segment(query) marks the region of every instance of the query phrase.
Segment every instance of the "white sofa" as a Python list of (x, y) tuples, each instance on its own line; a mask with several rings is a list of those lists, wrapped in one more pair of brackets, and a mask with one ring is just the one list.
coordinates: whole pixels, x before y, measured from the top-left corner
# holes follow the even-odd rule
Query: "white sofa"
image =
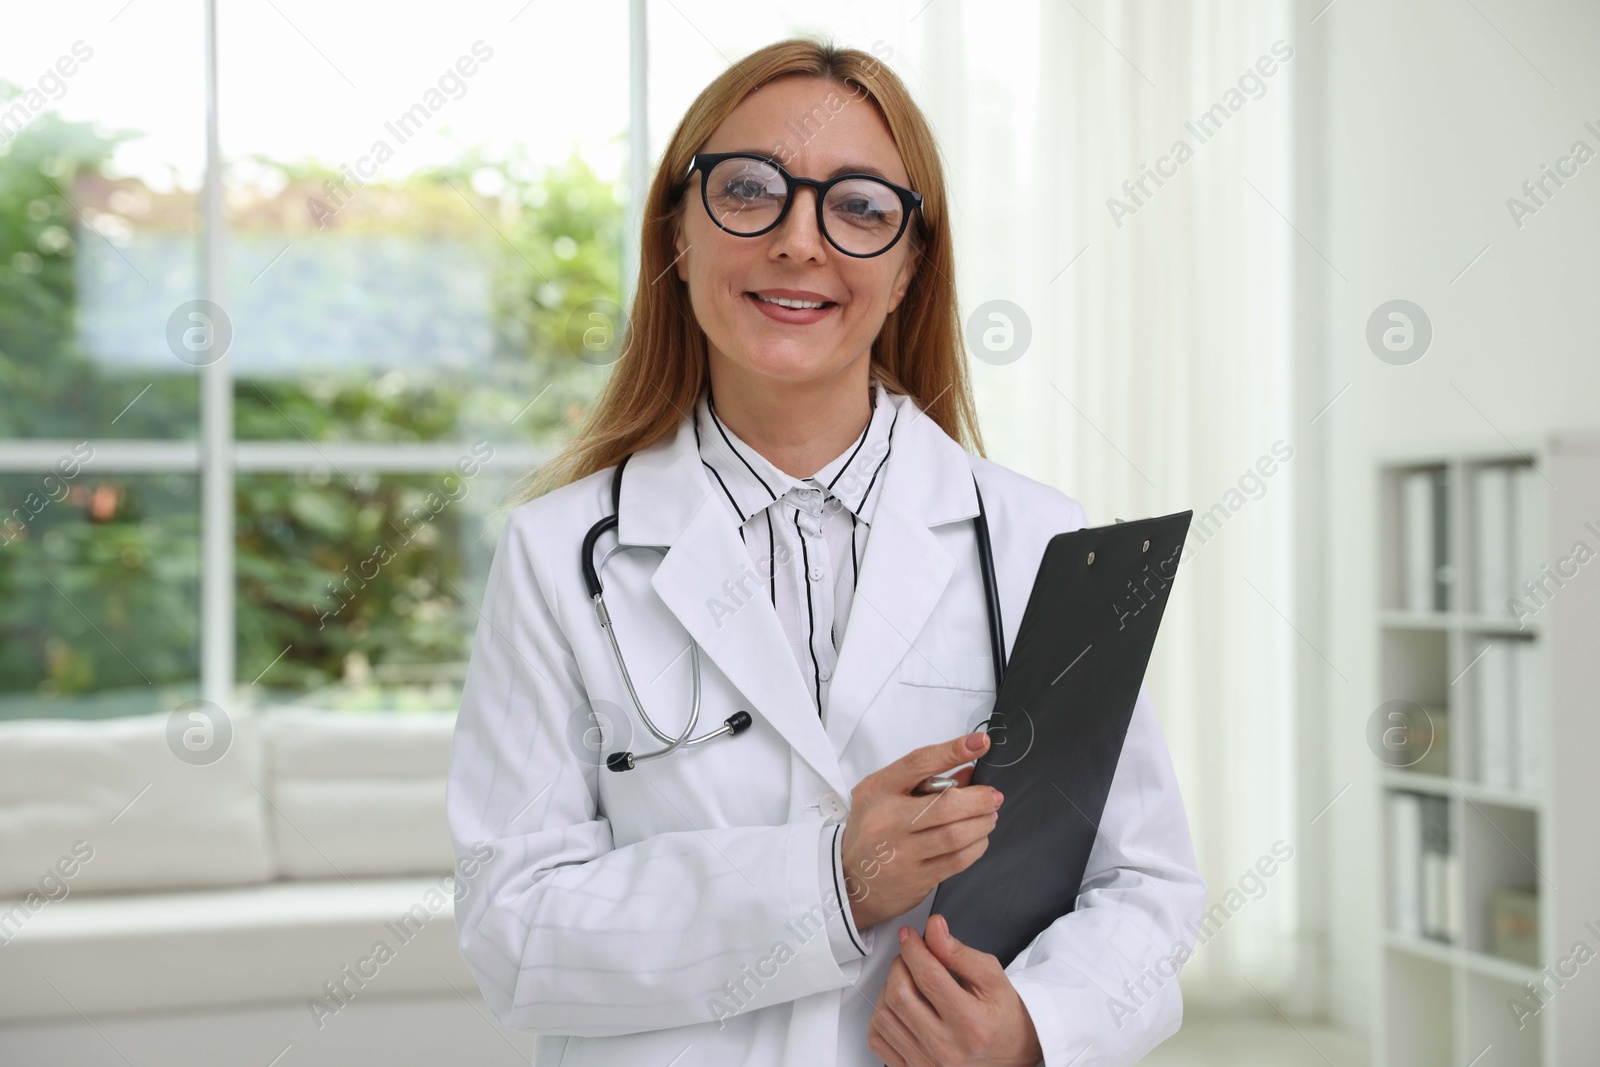
[[(378, 1018), (392, 1040), (405, 1021), (453, 1017), (480, 1032), (449, 1047), (490, 1039), (502, 1058), (532, 1046), (489, 1020), (456, 948), (451, 895), (453, 858), (443, 813), (453, 714), (348, 713), (282, 708), (234, 716), (226, 755), (196, 767), (173, 753), (167, 715), (85, 722), (34, 720), (0, 723), (0, 1062), (32, 1062), (22, 1056), (51, 1055), (57, 1063), (71, 1031), (121, 1062), (103, 1039), (159, 1017), (178, 1027), (230, 1012), (244, 1031), (255, 1016), (281, 1018), (262, 1028), (264, 1045), (300, 1042), (295, 1063), (352, 1062), (349, 1039), (363, 1029), (357, 1017)], [(395, 1013), (396, 998), (434, 999)], [(405, 1062), (388, 1053), (372, 1062)]]

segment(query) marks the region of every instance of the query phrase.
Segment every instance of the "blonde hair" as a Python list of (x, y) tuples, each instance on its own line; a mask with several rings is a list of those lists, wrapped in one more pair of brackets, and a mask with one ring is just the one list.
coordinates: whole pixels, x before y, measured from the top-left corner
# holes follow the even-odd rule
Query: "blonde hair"
[(924, 198), (908, 237), (920, 263), (899, 306), (888, 314), (871, 350), (871, 374), (892, 391), (909, 395), (937, 425), (967, 450), (984, 454), (968, 377), (954, 279), (954, 254), (941, 160), (929, 125), (900, 79), (873, 54), (798, 37), (766, 46), (729, 67), (699, 94), (672, 135), (650, 187), (644, 207), (638, 284), (613, 371), (573, 439), (550, 461), (530, 474), (515, 495), (521, 503), (606, 468), (673, 433), (700, 396), (708, 377), (707, 341), (695, 318), (687, 286), (673, 270), (679, 213), (684, 208), (691, 160), (732, 111), (752, 92), (781, 77), (804, 74), (849, 86), (853, 99), (870, 99), (883, 115), (914, 187)]

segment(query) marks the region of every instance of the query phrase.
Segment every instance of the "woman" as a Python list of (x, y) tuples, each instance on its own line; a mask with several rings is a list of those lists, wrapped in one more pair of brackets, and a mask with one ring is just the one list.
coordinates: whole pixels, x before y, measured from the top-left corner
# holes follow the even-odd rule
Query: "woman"
[[(1141, 690), (1077, 904), (1012, 961), (960, 945), (928, 910), (938, 882), (976, 861), (1004, 808), (995, 790), (969, 782), (995, 692), (973, 516), (986, 507), (1007, 646), (1014, 639), (1047, 539), (1086, 521), (1076, 501), (984, 459), (964, 370), (945, 189), (931, 132), (900, 81), (870, 55), (791, 39), (734, 64), (697, 98), (667, 147), (647, 201), (638, 292), (622, 355), (586, 426), (507, 522), (495, 555), (461, 707), (449, 785), (449, 821), (463, 872), (456, 912), (462, 950), (498, 1020), (537, 1036), (537, 1064), (1076, 1065), (1133, 1063), (1180, 1025), (1176, 967), (1187, 957), (1204, 896), (1169, 758), (1148, 694)], [(584, 533), (615, 512), (618, 524), (593, 547), (628, 681), (582, 575)], [(748, 728), (646, 759), (682, 735), (698, 692), (699, 736), (747, 711)], [(956, 786), (934, 799), (912, 793), (921, 779), (957, 768)], [(630, 687), (661, 733), (639, 720)]]

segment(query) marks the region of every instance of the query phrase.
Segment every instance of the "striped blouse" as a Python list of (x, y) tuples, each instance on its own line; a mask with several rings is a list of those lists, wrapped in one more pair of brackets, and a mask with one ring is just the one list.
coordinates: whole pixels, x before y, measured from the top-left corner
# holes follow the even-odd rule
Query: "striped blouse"
[(693, 416), (703, 465), (729, 510), (784, 629), (821, 717), (826, 718), (828, 690), (851, 609), (859, 569), (892, 441), (897, 412), (874, 380), (870, 390), (871, 416), (855, 442), (813, 476), (801, 480), (782, 472), (727, 428), (718, 416), (710, 388), (702, 393)]
[[(821, 717), (826, 721), (829, 686), (848, 621), (865, 546), (882, 483), (882, 471), (890, 453), (898, 410), (875, 380), (869, 386), (870, 417), (855, 442), (811, 477), (797, 479), (779, 470), (735, 434), (719, 419), (709, 385), (698, 400), (693, 418), (701, 459), (717, 492), (725, 502), (758, 575), (765, 578), (769, 596)], [(834, 892), (841, 903), (848, 899), (843, 880), (842, 822), (825, 826), (819, 844), (819, 880), (824, 901)], [(871, 950), (874, 930), (858, 931), (848, 907), (829, 911), (827, 925), (831, 947), (838, 962), (861, 958)]]

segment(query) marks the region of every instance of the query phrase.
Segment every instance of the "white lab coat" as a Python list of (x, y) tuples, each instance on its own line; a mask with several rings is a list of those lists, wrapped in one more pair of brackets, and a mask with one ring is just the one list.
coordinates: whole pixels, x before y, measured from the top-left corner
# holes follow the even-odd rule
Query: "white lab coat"
[[(866, 1025), (898, 948), (898, 925), (924, 929), (933, 893), (909, 912), (864, 931), (870, 954), (838, 964), (825, 931), (798, 920), (823, 914), (820, 838), (826, 824), (844, 820), (854, 784), (915, 748), (955, 738), (987, 717), (995, 697), (974, 529), (976, 472), (989, 518), (1007, 648), (1012, 646), (1048, 538), (1085, 524), (1083, 508), (1061, 492), (966, 452), (903, 396), (889, 394), (902, 408), (824, 723), (725, 506), (714, 497), (688, 419), (673, 436), (637, 453), (625, 468), (618, 533), (624, 543), (671, 547), (617, 552), (602, 574), (610, 613), (641, 699), (663, 731), (681, 731), (690, 703), (689, 639), (699, 642), (704, 685), (698, 735), (745, 708), (754, 726), (616, 774), (584, 739), (598, 712), (613, 727), (603, 751), (661, 747), (637, 719), (581, 578), (580, 544), (587, 529), (611, 510), (611, 468), (516, 508), (502, 532), (487, 584), (458, 720), (448, 787), (448, 819), (460, 863), (456, 915), (461, 949), (496, 1019), (534, 1035), (537, 1067), (684, 1067), (880, 1065), (865, 1043)], [(1132, 1064), (1179, 1027), (1182, 1005), (1174, 970), (1191, 948), (1204, 903), (1184, 810), (1153, 705), (1141, 689), (1076, 906), (1005, 965), (1040, 1037), (1047, 1067)]]

